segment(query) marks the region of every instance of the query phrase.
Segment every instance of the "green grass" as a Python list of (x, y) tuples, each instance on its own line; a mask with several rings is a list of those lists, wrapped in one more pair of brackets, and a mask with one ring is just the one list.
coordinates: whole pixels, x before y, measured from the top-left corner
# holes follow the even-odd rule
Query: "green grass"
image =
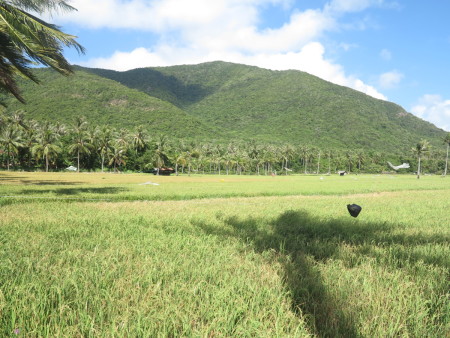
[[(449, 291), (448, 285), (450, 262), (450, 180), (427, 175), (418, 180), (412, 176), (323, 176), (261, 177), (216, 176), (190, 177), (158, 177), (146, 175), (13, 173), (1, 172), (0, 177), (0, 195), (17, 197), (0, 197), (0, 336), (84, 336), (116, 337), (129, 336), (365, 336), (445, 337), (450, 330)], [(363, 206), (360, 216), (355, 219), (349, 216), (346, 207), (349, 202)], [(138, 185), (150, 181), (160, 185)]]
[[(352, 175), (341, 177), (337, 175), (329, 176), (255, 176), (211, 175), (190, 177), (186, 175), (175, 177), (156, 176), (149, 174), (139, 174), (117, 175), (109, 173), (94, 173), (90, 174), (82, 173), (16, 173), (9, 175), (0, 173), (0, 183), (4, 184), (2, 196), (17, 196), (16, 203), (51, 199), (58, 200), (85, 200), (126, 201), (139, 200), (144, 201), (159, 200), (163, 201), (214, 198), (273, 196), (283, 196), (342, 195), (366, 193), (375, 193), (391, 191), (424, 190), (444, 190), (449, 188), (450, 182), (438, 176), (430, 176), (418, 180), (412, 175)], [(10, 203), (12, 198), (7, 199)], [(157, 185), (145, 183), (156, 183)]]

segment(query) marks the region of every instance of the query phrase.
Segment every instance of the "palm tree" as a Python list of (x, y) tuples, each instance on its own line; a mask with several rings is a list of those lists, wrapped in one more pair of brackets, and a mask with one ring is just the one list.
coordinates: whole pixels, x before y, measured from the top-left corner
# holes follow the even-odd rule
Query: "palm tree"
[(358, 170), (361, 170), (361, 167), (365, 160), (365, 155), (364, 150), (361, 149), (357, 151), (356, 155), (358, 163)]
[(80, 129), (84, 130), (87, 128), (88, 124), (86, 117), (82, 116), (77, 116), (74, 121), (74, 125), (73, 129), (82, 130)]
[(104, 168), (105, 158), (110, 152), (112, 149), (113, 132), (109, 127), (105, 126), (103, 126), (96, 132), (98, 132), (97, 139), (98, 137), (97, 150), (99, 151), (101, 158), (101, 168), (102, 172), (104, 172)]
[[(18, 152), (18, 148), (23, 146), (22, 141), (22, 136), (19, 130), (12, 125), (9, 125), (3, 132), (0, 136), (0, 143), (6, 148), (7, 152), (7, 166), (8, 172), (10, 168), (10, 164), (11, 154)], [(14, 162), (14, 154), (13, 156), (13, 164)]]
[[(19, 131), (23, 140), (24, 140), (28, 127), (27, 122), (25, 119), (24, 112), (20, 110), (14, 113), (8, 118), (9, 122), (9, 124)], [(25, 145), (26, 144), (22, 144), (17, 150), (17, 162), (21, 164), (21, 157), (26, 149), (24, 149)]]
[(450, 146), (450, 132), (448, 132), (444, 138), (443, 142), (446, 144), (446, 158), (445, 163), (444, 176), (446, 176), (448, 167), (449, 150)]
[(348, 169), (349, 174), (352, 170), (352, 167), (354, 163), (355, 155), (353, 151), (349, 150), (348, 149), (345, 153), (346, 159), (347, 159)]
[(173, 158), (172, 156), (173, 161), (175, 164), (175, 173), (177, 177), (178, 175), (178, 167), (181, 163), (182, 166), (186, 165), (187, 162), (185, 157), (185, 153), (178, 149), (173, 153)]
[(168, 139), (166, 135), (160, 135), (156, 141), (155, 144), (155, 148), (154, 152), (155, 158), (155, 162), (157, 169), (157, 175), (159, 175), (159, 168), (160, 168), (165, 165), (168, 161), (168, 157), (166, 153), (168, 149), (167, 148), (167, 141)]
[(182, 163), (181, 161), (182, 167), (182, 171), (184, 174), (184, 167), (187, 166), (188, 170), (188, 174), (190, 177), (191, 170), (192, 158), (192, 154), (190, 150), (186, 150), (188, 151), (184, 151), (182, 155)]
[(99, 140), (98, 139), (98, 133), (99, 127), (97, 126), (88, 126), (85, 131), (87, 144), (89, 144), (89, 152), (86, 154), (90, 155), (86, 159), (85, 158), (86, 162), (85, 166), (89, 166), (91, 168), (95, 167), (95, 163), (97, 158), (95, 151), (98, 147)]
[[(191, 169), (192, 170), (198, 173), (198, 166), (201, 155), (201, 152), (198, 146), (198, 145), (193, 146), (189, 152), (188, 160), (189, 160), (187, 164), (188, 164), (188, 172), (190, 176)], [(193, 168), (196, 163), (197, 165), (197, 169), (194, 170)]]
[(336, 151), (333, 157), (334, 169), (335, 172), (339, 170), (345, 169), (346, 158), (344, 154), (342, 152)]
[(54, 126), (53, 127), (54, 132), (61, 136), (65, 135), (67, 133), (67, 129), (65, 125), (64, 125), (60, 122), (56, 122)]
[(261, 149), (258, 145), (255, 140), (251, 140), (247, 145), (246, 147), (246, 151), (250, 165), (250, 166), (254, 165), (255, 169), (255, 170), (259, 175), (259, 167), (260, 163), (259, 158), (260, 160)]
[[(311, 146), (310, 151), (307, 156), (307, 163), (308, 163), (312, 164), (315, 158), (316, 150), (316, 148)], [(313, 172), (314, 174), (314, 171)]]
[(61, 152), (61, 149), (57, 142), (59, 137), (57, 133), (55, 133), (52, 127), (47, 122), (43, 127), (39, 134), (37, 138), (37, 142), (32, 148), (32, 152), (36, 157), (41, 158), (45, 158), (45, 162), (46, 172), (48, 172), (49, 166), (49, 161), (51, 157), (56, 156)]
[(0, 132), (2, 132), (5, 127), (6, 129), (8, 119), (9, 118), (2, 114), (0, 114)]
[(80, 53), (84, 53), (84, 48), (75, 41), (76, 37), (60, 31), (58, 27), (43, 20), (27, 12), (33, 12), (40, 15), (61, 10), (69, 11), (75, 9), (62, 0), (0, 0), (0, 90), (14, 95), (19, 101), (24, 102), (17, 85), (16, 80), (18, 75), (38, 83), (38, 80), (31, 71), (31, 67), (38, 64), (50, 67), (64, 75), (72, 73), (70, 65), (62, 54), (64, 47), (73, 47)]
[(197, 145), (196, 149), (195, 147), (195, 152), (196, 156), (195, 156), (196, 172), (199, 172), (201, 168), (204, 172), (204, 166), (206, 163), (205, 158), (206, 158), (205, 154), (205, 150), (201, 145)]
[(137, 126), (136, 130), (132, 136), (132, 144), (134, 149), (136, 153), (136, 155), (143, 152), (147, 147), (147, 143), (145, 131), (143, 126)]
[(233, 154), (227, 151), (223, 156), (223, 162), (225, 165), (226, 175), (229, 175), (229, 172), (232, 167), (233, 159)]
[(327, 155), (328, 161), (328, 170), (327, 174), (330, 175), (331, 171), (331, 160), (334, 154), (332, 150), (331, 149), (327, 149), (325, 152), (326, 157)]
[(203, 172), (204, 174), (206, 165), (209, 164), (209, 172), (211, 175), (212, 171), (212, 158), (213, 148), (212, 144), (208, 143), (204, 143), (199, 147), (202, 155), (201, 158), (201, 164)]
[(307, 170), (308, 160), (310, 153), (310, 148), (307, 146), (303, 146), (300, 148), (300, 152), (303, 160), (304, 166), (304, 173), (307, 174)]
[(95, 148), (98, 146), (98, 132), (99, 128), (96, 126), (92, 126), (86, 130), (87, 139), (90, 144)]
[(430, 146), (428, 141), (423, 139), (414, 147), (412, 149), (413, 153), (417, 155), (418, 157), (418, 163), (417, 178), (420, 179), (421, 165), (421, 159), (423, 155), (429, 152)]
[(294, 149), (292, 145), (291, 144), (287, 144), (283, 147), (281, 148), (282, 164), (282, 170), (284, 167), (285, 171), (285, 175), (288, 175), (289, 166), (288, 165), (288, 161), (291, 160), (294, 154)]
[(221, 175), (221, 170), (225, 151), (224, 147), (220, 146), (221, 145), (216, 145), (215, 150), (216, 158), (215, 156), (217, 166), (218, 168), (218, 174)]
[(264, 163), (265, 165), (265, 159), (263, 155), (261, 154), (255, 159), (256, 165), (256, 172), (259, 177), (260, 173), (260, 168), (262, 165), (264, 169), (265, 168)]
[(129, 143), (129, 137), (128, 130), (121, 128), (117, 134), (116, 142), (118, 146), (120, 146), (123, 150), (128, 149)]
[(243, 170), (244, 170), (248, 162), (249, 164), (249, 158), (247, 153), (243, 151), (238, 151), (235, 155), (236, 173), (237, 174), (241, 175)]
[(321, 153), (321, 149), (318, 149), (318, 154), (317, 169), (317, 174), (319, 174), (320, 170), (320, 161)]
[(266, 175), (271, 174), (273, 174), (273, 165), (276, 160), (276, 150), (274, 146), (270, 145), (264, 148), (263, 159), (264, 157), (264, 167), (265, 173)]
[(116, 144), (113, 148), (112, 153), (111, 151), (109, 165), (115, 164), (114, 165), (114, 171), (116, 174), (117, 170), (117, 166), (121, 166), (122, 164), (126, 164), (126, 151), (118, 145)]
[(75, 121), (75, 125), (73, 129), (73, 135), (72, 144), (68, 146), (68, 151), (73, 154), (76, 154), (77, 162), (77, 173), (80, 169), (80, 157), (83, 153), (87, 155), (90, 154), (90, 149), (92, 145), (88, 142), (88, 135), (86, 131), (87, 123), (84, 117), (77, 117)]
[(23, 111), (16, 111), (9, 119), (11, 124), (12, 124), (18, 129), (27, 129), (24, 113)]
[(379, 165), (383, 164), (385, 159), (383, 157), (385, 156), (379, 152), (375, 151), (371, 151), (369, 152), (369, 156), (370, 158), (372, 163), (375, 164)]
[(235, 144), (231, 143), (229, 143), (223, 155), (223, 161), (225, 165), (226, 169), (226, 175), (229, 175), (230, 170), (232, 169), (235, 163), (234, 159), (237, 151), (237, 148)]
[(32, 152), (32, 148), (35, 143), (37, 139), (37, 135), (39, 127), (39, 125), (36, 121), (32, 120), (31, 120), (27, 122), (27, 129), (25, 129), (24, 136), (24, 146), (26, 150), (27, 154), (28, 163), (27, 164), (28, 168), (30, 168), (33, 155)]

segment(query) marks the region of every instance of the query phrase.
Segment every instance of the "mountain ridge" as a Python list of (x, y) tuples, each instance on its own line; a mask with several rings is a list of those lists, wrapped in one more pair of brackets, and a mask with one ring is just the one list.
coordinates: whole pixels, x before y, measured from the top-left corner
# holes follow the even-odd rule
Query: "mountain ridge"
[[(43, 89), (24, 87), (24, 97), (29, 96), (31, 105), (39, 106), (46, 92), (58, 85), (64, 87), (67, 93), (55, 93), (59, 98), (38, 109), (41, 115), (45, 109), (67, 111), (68, 102), (61, 102), (72, 96), (84, 93), (80, 100), (90, 101), (86, 116), (96, 122), (112, 122), (129, 126), (140, 124), (147, 125), (152, 131), (170, 134), (174, 136), (228, 142), (234, 140), (255, 140), (267, 143), (296, 143), (341, 148), (363, 148), (393, 152), (409, 149), (422, 138), (426, 138), (436, 145), (446, 132), (407, 112), (397, 104), (377, 99), (352, 89), (334, 84), (304, 72), (294, 70), (286, 71), (274, 71), (251, 66), (216, 61), (194, 65), (140, 68), (122, 72), (76, 66), (74, 78), (80, 77), (80, 82), (71, 80), (78, 85), (62, 86), (64, 78), (58, 78), (45, 74)], [(136, 112), (124, 119), (117, 117), (126, 110), (115, 109), (117, 121), (99, 117), (111, 114), (105, 107), (105, 102), (123, 103), (120, 95), (129, 97), (128, 107), (133, 106)], [(108, 100), (100, 95), (102, 91), (109, 92)], [(155, 109), (148, 110), (149, 105)]]

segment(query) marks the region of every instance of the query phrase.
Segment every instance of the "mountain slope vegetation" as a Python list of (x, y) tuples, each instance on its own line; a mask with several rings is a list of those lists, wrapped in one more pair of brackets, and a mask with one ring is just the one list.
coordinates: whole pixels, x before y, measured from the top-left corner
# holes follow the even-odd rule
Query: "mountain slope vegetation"
[(7, 102), (9, 111), (24, 110), (27, 117), (42, 121), (56, 121), (68, 124), (72, 123), (77, 116), (85, 116), (93, 125), (109, 125), (119, 128), (131, 128), (142, 125), (151, 133), (166, 133), (170, 131), (171, 135), (178, 137), (187, 137), (193, 133), (199, 137), (206, 137), (219, 131), (206, 125), (198, 119), (188, 114), (184, 111), (170, 103), (148, 95), (137, 90), (131, 89), (109, 79), (100, 77), (78, 69), (74, 75), (66, 78), (59, 76), (56, 72), (46, 69), (40, 69), (36, 71), (42, 84), (38, 85), (28, 82), (21, 83), (27, 104), (23, 105), (14, 101)]
[[(439, 145), (445, 132), (405, 111), (402, 107), (390, 102), (379, 100), (354, 90), (336, 85), (301, 71), (273, 71), (250, 66), (221, 62), (212, 62), (196, 65), (189, 65), (136, 69), (124, 72), (76, 67), (75, 76), (68, 79), (58, 77), (47, 70), (36, 70), (45, 86), (24, 86), (24, 96), (29, 103), (26, 109), (37, 119), (41, 117), (67, 121), (77, 114), (84, 115), (93, 123), (127, 127), (143, 124), (152, 132), (165, 133), (179, 137), (193, 138), (226, 142), (238, 140), (255, 140), (266, 143), (308, 144), (321, 147), (348, 148), (360, 148), (390, 152), (409, 149), (420, 139), (428, 139), (432, 144)], [(18, 109), (19, 105), (11, 103), (9, 109)]]

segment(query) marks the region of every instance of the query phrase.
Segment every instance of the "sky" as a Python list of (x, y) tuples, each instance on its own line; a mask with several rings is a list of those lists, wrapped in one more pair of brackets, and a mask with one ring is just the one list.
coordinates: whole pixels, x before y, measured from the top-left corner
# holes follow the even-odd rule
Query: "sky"
[(68, 2), (78, 11), (59, 13), (46, 19), (59, 25), (64, 32), (78, 36), (78, 40), (87, 50), (83, 56), (70, 49), (65, 50), (65, 55), (70, 62), (78, 65), (122, 71), (137, 68), (192, 64), (218, 60), (250, 65), (276, 70), (294, 69), (304, 71), (331, 82), (358, 90), (374, 97), (400, 104), (405, 110), (450, 132), (450, 23), (448, 19), (450, 4), (448, 0), (187, 0), (73, 0)]

